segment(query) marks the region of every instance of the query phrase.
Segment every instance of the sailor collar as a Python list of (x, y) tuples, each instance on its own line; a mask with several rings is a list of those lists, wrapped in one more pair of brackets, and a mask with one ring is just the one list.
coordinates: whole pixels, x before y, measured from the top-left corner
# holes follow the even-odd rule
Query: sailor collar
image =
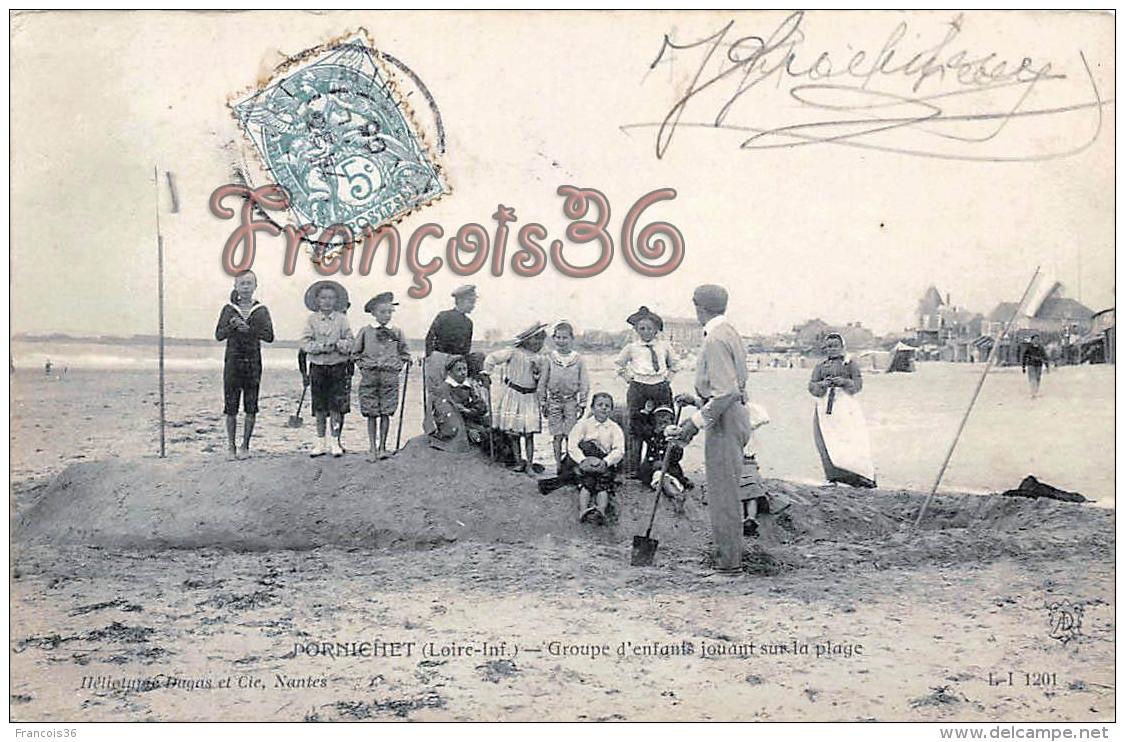
[(551, 350), (551, 356), (552, 360), (562, 367), (567, 367), (577, 362), (578, 358), (578, 353), (573, 350), (564, 356), (557, 350)]

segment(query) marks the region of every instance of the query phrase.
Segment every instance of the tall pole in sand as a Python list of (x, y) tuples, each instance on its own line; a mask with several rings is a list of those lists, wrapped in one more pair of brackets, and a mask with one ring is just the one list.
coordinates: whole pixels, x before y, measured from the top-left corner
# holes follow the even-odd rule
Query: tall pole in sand
[(961, 420), (954, 438), (950, 445), (933, 486), (924, 502), (912, 527), (917, 528), (938, 488), (971, 412), (980, 393), (986, 378), (994, 363), (1001, 341), (1009, 332), (1012, 325), (1023, 309), (1024, 305), (1039, 275), (1040, 270), (1038, 266), (1006, 326), (991, 348), (985, 368), (977, 384), (968, 406)]
[[(165, 350), (164, 283), (164, 242), (160, 225), (159, 173), (154, 165), (154, 187), (156, 191), (156, 224), (158, 248), (158, 355), (159, 391), (159, 456), (163, 459), (166, 455)], [(167, 170), (165, 174), (171, 198), (171, 213), (179, 213), (178, 200), (171, 173)]]
[(158, 350), (159, 388), (159, 457), (164, 458), (166, 454), (166, 442), (165, 429), (166, 425), (165, 402), (165, 335), (164, 312), (164, 244), (160, 226), (159, 174), (157, 169), (154, 165), (154, 187), (156, 191), (156, 223), (158, 250)]

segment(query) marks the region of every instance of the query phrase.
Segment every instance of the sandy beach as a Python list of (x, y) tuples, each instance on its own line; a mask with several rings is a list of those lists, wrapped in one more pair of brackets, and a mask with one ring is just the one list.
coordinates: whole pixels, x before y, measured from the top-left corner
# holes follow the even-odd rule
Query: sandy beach
[[(706, 558), (709, 524), (697, 489), (681, 519), (662, 507), (653, 536), (662, 541), (654, 568), (629, 567), (630, 538), (643, 531), (650, 495), (635, 484), (622, 490), (619, 521), (603, 530), (574, 523), (573, 492), (539, 496), (530, 478), (469, 459), (437, 455), (415, 440), (390, 462), (369, 464), (359, 455), (365, 440), (357, 414), (349, 418), (343, 460), (309, 460), (313, 425), (285, 428), (300, 389), (300, 378), (281, 350), (268, 358), (253, 460), (224, 462), (218, 372), (208, 354), (169, 364), (168, 460), (155, 458), (156, 384), (148, 357), (132, 368), (82, 368), (81, 362), (51, 376), (22, 365), (12, 379), (13, 570), (12, 589), (13, 720), (700, 719), (777, 720), (1104, 720), (1114, 718), (1113, 367), (1064, 368), (1048, 376), (1041, 399), (1029, 400), (1019, 370), (1003, 369), (990, 378), (940, 494), (920, 532), (908, 529), (981, 367), (923, 363), (915, 375), (870, 375), (863, 394), (881, 486), (876, 492), (822, 486), (809, 429), (808, 369), (762, 370), (749, 383), (773, 416), (758, 445), (780, 516), (767, 518), (760, 539), (747, 542), (745, 574), (733, 580), (712, 575)], [(1084, 505), (965, 494), (1007, 489), (1028, 473), (1096, 500)], [(1065, 642), (1051, 636), (1053, 604), (1080, 613), (1081, 628)], [(405, 439), (416, 433), (418, 401), (410, 394)], [(692, 447), (686, 469), (702, 480), (699, 447)], [(621, 392), (602, 363), (595, 382)], [(537, 456), (546, 464), (550, 446), (542, 438)]]
[[(943, 480), (942, 491), (988, 493), (1014, 488), (1028, 474), (1067, 490), (1080, 492), (1100, 506), (1114, 506), (1113, 401), (1114, 365), (1057, 367), (1044, 379), (1042, 396), (1032, 401), (1019, 368), (993, 368)], [(157, 454), (157, 391), (155, 349), (142, 347), (16, 343), (14, 348), (12, 471), (16, 480), (59, 472), (68, 462), (113, 457), (139, 458)], [(929, 491), (984, 364), (921, 363), (916, 374), (865, 373), (866, 390), (858, 397), (865, 411), (879, 482), (890, 487)], [(758, 433), (756, 443), (764, 475), (813, 485), (825, 481), (811, 436), (813, 399), (805, 390), (811, 368), (765, 368), (749, 376), (750, 399), (766, 407), (773, 421)], [(221, 414), (221, 344), (208, 347), (169, 347), (167, 447), (170, 455), (222, 454), (225, 442)], [(302, 429), (286, 428), (285, 423), (296, 410), (302, 387), (293, 349), (265, 348), (260, 415), (253, 446), (268, 454), (310, 449), (314, 435), (307, 399)], [(612, 355), (589, 357), (594, 389), (606, 389), (623, 403), (626, 385), (613, 373)], [(417, 366), (409, 384), (403, 440), (421, 432), (421, 391)], [(365, 424), (355, 404), (345, 426), (344, 445), (351, 451), (366, 448)], [(548, 436), (538, 437), (537, 461), (553, 467)], [(692, 371), (681, 371), (672, 382), (677, 391), (691, 389)], [(702, 468), (700, 446), (687, 449), (686, 467)], [(43, 375), (43, 362), (51, 357), (55, 374)]]

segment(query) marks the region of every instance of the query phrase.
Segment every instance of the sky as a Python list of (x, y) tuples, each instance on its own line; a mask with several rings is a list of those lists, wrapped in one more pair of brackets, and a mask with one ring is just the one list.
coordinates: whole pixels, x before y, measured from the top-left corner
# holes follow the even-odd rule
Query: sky
[[(14, 13), (11, 22), (10, 254), (11, 332), (125, 335), (156, 333), (156, 216), (166, 244), (167, 332), (180, 337), (208, 337), (233, 281), (220, 267), (222, 246), (236, 225), (210, 214), (207, 197), (242, 164), (263, 183), (255, 157), (226, 103), (268, 77), (278, 61), (362, 25), (380, 48), (409, 66), (432, 94), (447, 138), (438, 156), (451, 192), (398, 224), (404, 242), (423, 223), (439, 224), (449, 239), (463, 224), (480, 223), (491, 233), (499, 203), (515, 210), (508, 252), (521, 225), (540, 222), (574, 264), (590, 263), (597, 249), (568, 242), (559, 186), (595, 188), (608, 198), (615, 251), (608, 270), (592, 278), (567, 278), (550, 265), (538, 276), (436, 273), (426, 299), (405, 297), (413, 281), (404, 259), (397, 275), (387, 276), (380, 257), (370, 275), (341, 278), (353, 296), (352, 326), (370, 320), (358, 309), (370, 296), (390, 289), (402, 302), (395, 320), (410, 336), (421, 336), (456, 285), (475, 282), (481, 295), (474, 318), (478, 330), (513, 334), (533, 321), (571, 320), (581, 329), (624, 330), (626, 317), (643, 304), (667, 316), (692, 316), (691, 291), (697, 283), (724, 283), (732, 293), (728, 314), (744, 334), (778, 332), (815, 316), (837, 324), (859, 320), (881, 334), (911, 327), (917, 301), (931, 283), (960, 306), (987, 314), (999, 301), (1016, 301), (1037, 265), (1063, 282), (1065, 292), (1096, 311), (1114, 305), (1114, 104), (1113, 18), (1099, 14), (810, 13), (793, 21), (786, 13), (486, 13), (60, 12)], [(892, 69), (922, 52), (950, 66), (923, 79), (902, 72), (859, 78), (764, 74), (765, 66), (737, 69), (689, 99), (669, 147), (657, 158), (656, 126), (691, 86), (728, 68), (756, 42), (734, 40), (783, 34), (794, 22), (791, 71), (810, 66), (824, 53), (838, 74), (859, 51), (874, 60), (900, 29)], [(664, 277), (645, 277), (630, 269), (620, 249), (622, 221), (638, 197), (664, 187), (678, 194), (647, 209), (640, 222), (670, 221), (685, 238), (682, 264)], [(853, 122), (871, 110), (901, 119), (935, 107), (963, 117), (803, 147), (739, 148), (753, 130), (843, 119)], [(261, 237), (254, 266), (280, 338), (296, 338), (304, 322), (303, 292), (318, 277), (304, 259), (292, 277), (282, 274), (283, 240)], [(955, 62), (976, 59), (994, 75), (1014, 70), (1026, 55), (1043, 78), (959, 97), (974, 85), (957, 75)], [(400, 73), (396, 79), (425, 136), (436, 146), (438, 121), (415, 84)], [(665, 33), (683, 46), (721, 31), (734, 24), (698, 78), (704, 47), (661, 51)], [(153, 169), (174, 172), (182, 209), (173, 215)], [(987, 117), (1013, 109), (1060, 109), (1054, 116)], [(685, 125), (713, 122), (726, 104), (728, 130)], [(445, 253), (444, 241), (427, 240), (422, 259)], [(830, 131), (822, 125), (794, 130), (802, 134)], [(784, 135), (757, 143), (796, 141)]]

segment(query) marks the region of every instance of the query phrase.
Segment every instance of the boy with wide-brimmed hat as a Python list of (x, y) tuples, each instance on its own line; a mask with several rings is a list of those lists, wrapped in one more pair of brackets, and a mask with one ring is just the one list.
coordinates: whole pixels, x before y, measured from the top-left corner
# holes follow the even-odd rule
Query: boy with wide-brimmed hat
[(643, 413), (647, 403), (650, 408), (673, 405), (671, 380), (678, 367), (677, 360), (670, 345), (657, 337), (664, 327), (663, 319), (644, 305), (638, 311), (629, 316), (626, 321), (637, 333), (638, 339), (623, 348), (617, 359), (618, 373), (629, 383), (626, 401), (628, 426), (627, 435), (627, 451), (624, 465), (626, 472), (636, 476), (642, 456), (642, 443), (652, 435), (648, 419)]
[[(322, 280), (312, 284), (304, 296), (305, 305), (312, 313), (307, 320), (300, 347), (307, 355), (313, 411), (316, 416), (318, 443), (311, 456), (320, 456), (330, 453), (335, 457), (341, 456), (343, 451), (339, 440), (343, 424), (343, 416), (350, 406), (350, 388), (348, 382), (348, 368), (353, 346), (353, 336), (346, 317), (346, 312), (349, 302), (346, 289), (336, 281)], [(332, 423), (332, 438), (326, 437), (326, 422), (329, 417)]]
[(408, 344), (402, 331), (389, 325), (396, 305), (393, 292), (381, 292), (364, 305), (365, 312), (373, 315), (378, 324), (365, 326), (359, 332), (354, 343), (353, 356), (362, 374), (358, 395), (361, 413), (367, 420), (369, 447), (368, 461), (389, 457), (386, 445), (390, 429), (391, 417), (398, 410), (399, 376), (402, 368), (412, 363)]

